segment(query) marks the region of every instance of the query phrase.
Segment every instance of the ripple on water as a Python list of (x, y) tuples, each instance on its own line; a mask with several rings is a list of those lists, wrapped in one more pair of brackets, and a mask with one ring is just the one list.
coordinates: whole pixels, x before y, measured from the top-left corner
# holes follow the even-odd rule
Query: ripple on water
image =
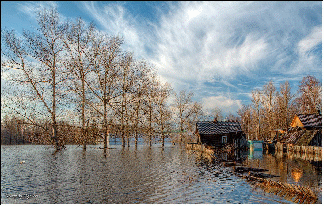
[[(253, 190), (251, 186), (243, 179), (234, 175), (230, 168), (226, 168), (219, 164), (210, 162), (197, 158), (195, 153), (190, 154), (178, 147), (168, 146), (163, 150), (159, 147), (140, 145), (136, 149), (132, 147), (122, 149), (120, 146), (111, 146), (115, 148), (108, 150), (105, 155), (97, 146), (89, 146), (85, 153), (81, 147), (68, 145), (67, 149), (53, 156), (53, 150), (50, 146), (32, 145), (22, 145), (18, 146), (1, 146), (1, 203), (43, 203), (47, 204), (58, 203), (98, 203), (102, 204), (125, 203), (170, 203), (174, 204), (181, 203), (201, 204), (206, 203), (245, 203), (275, 203), (286, 202), (275, 196), (266, 196), (262, 193)], [(32, 195), (28, 199), (7, 197), (8, 195), (28, 194)], [(24, 159), (24, 165), (20, 163)]]

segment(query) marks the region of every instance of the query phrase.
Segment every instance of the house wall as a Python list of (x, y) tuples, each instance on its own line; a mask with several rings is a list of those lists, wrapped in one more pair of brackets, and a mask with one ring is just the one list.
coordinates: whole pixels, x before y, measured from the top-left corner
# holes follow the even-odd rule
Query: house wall
[(291, 127), (298, 127), (296, 126), (303, 128), (304, 126), (298, 117), (299, 116), (295, 116), (291, 124)]
[[(227, 144), (234, 144), (234, 142), (238, 143), (235, 145), (238, 146), (241, 144), (241, 139), (244, 138), (244, 134), (243, 136), (241, 132), (239, 133), (230, 133), (224, 134), (210, 135), (206, 135), (202, 134), (200, 135), (201, 143), (213, 146), (220, 147), (225, 145), (226, 144), (222, 143), (222, 137), (225, 136), (227, 137)], [(235, 141), (236, 140), (238, 141)]]
[(322, 147), (322, 132), (321, 130), (317, 132), (312, 139), (309, 144), (309, 146), (318, 146)]

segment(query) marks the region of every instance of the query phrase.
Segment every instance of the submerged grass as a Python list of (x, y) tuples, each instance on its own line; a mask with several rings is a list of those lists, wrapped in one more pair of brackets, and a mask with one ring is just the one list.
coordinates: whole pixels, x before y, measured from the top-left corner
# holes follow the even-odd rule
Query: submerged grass
[(263, 190), (268, 193), (271, 193), (284, 198), (295, 203), (304, 204), (313, 204), (317, 202), (318, 198), (316, 195), (310, 188), (297, 185), (296, 185), (274, 181), (271, 180), (258, 177), (250, 176), (245, 176), (246, 179), (254, 185), (254, 186), (259, 187)]

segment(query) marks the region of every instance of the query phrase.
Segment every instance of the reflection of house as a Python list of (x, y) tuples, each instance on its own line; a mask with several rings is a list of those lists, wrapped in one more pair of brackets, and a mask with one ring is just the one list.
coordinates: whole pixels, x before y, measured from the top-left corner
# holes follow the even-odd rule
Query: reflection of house
[(284, 135), (280, 141), (284, 143), (289, 144), (300, 146), (322, 146), (321, 141), (322, 143), (322, 116), (319, 114), (300, 114), (295, 116), (291, 124), (291, 126), (288, 130), (286, 134), (287, 135)]
[(230, 144), (234, 146), (234, 148), (238, 148), (243, 147), (246, 141), (245, 139), (245, 135), (242, 130), (239, 122), (229, 121), (203, 121), (201, 122), (197, 122), (196, 125), (196, 132), (198, 136), (198, 143), (200, 143), (218, 147), (221, 147)]
[(277, 129), (270, 131), (270, 139), (266, 139), (266, 142), (274, 142), (272, 141), (277, 140), (281, 138), (286, 132), (285, 130), (281, 129)]
[(299, 182), (300, 179), (303, 175), (303, 171), (299, 169), (295, 168), (293, 168), (291, 172), (291, 175), (295, 182)]

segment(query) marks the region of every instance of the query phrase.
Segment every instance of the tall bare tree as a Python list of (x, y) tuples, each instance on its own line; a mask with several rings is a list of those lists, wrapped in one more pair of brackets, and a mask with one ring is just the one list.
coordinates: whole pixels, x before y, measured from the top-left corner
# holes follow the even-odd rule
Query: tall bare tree
[(136, 70), (134, 74), (136, 81), (134, 81), (134, 85), (132, 88), (133, 100), (133, 113), (132, 115), (133, 129), (135, 140), (135, 145), (137, 146), (139, 134), (140, 132), (143, 136), (144, 128), (143, 130), (144, 124), (144, 113), (145, 109), (143, 108), (145, 105), (145, 98), (147, 90), (148, 86), (149, 88), (150, 82), (149, 73), (151, 72), (149, 67), (148, 66), (146, 61), (138, 61), (135, 65), (136, 69), (134, 70)]
[(122, 145), (125, 146), (125, 138), (127, 141), (129, 147), (130, 129), (130, 123), (131, 113), (130, 108), (133, 100), (132, 99), (133, 94), (132, 89), (135, 83), (135, 78), (136, 76), (134, 74), (135, 70), (133, 58), (133, 55), (129, 53), (126, 53), (123, 58), (121, 63), (120, 86), (121, 95), (120, 104), (120, 122), (121, 126), (120, 129), (122, 140)]
[(156, 128), (155, 125), (157, 121), (156, 111), (157, 107), (157, 101), (158, 93), (159, 83), (156, 78), (156, 74), (151, 72), (148, 77), (149, 77), (149, 83), (147, 86), (145, 90), (145, 98), (143, 102), (144, 106), (143, 108), (146, 124), (146, 132), (148, 140), (150, 147), (152, 144), (153, 136), (155, 132)]
[(109, 113), (108, 108), (113, 109), (111, 102), (115, 99), (120, 96), (120, 92), (117, 88), (117, 82), (116, 80), (119, 75), (118, 66), (120, 63), (122, 39), (118, 37), (109, 37), (105, 35), (101, 34), (93, 39), (90, 57), (91, 66), (91, 70), (92, 74), (89, 78), (88, 85), (93, 97), (93, 106), (92, 108), (98, 112), (102, 118), (102, 122), (104, 143), (104, 148), (107, 148), (108, 144), (109, 132), (109, 124), (108, 115)]
[(260, 135), (261, 119), (261, 91), (257, 89), (253, 91), (252, 92), (252, 104), (253, 110), (256, 112), (253, 112), (255, 129), (255, 133), (254, 137), (255, 139), (259, 139)]
[(321, 99), (322, 89), (319, 81), (313, 76), (305, 76), (300, 83), (298, 92), (300, 96), (297, 99), (298, 104), (300, 109), (300, 113), (302, 113), (309, 114), (316, 113), (320, 110), (321, 110), (322, 103)]
[(87, 91), (87, 76), (90, 72), (90, 67), (92, 63), (89, 59), (90, 55), (90, 50), (92, 46), (92, 39), (95, 35), (94, 31), (94, 27), (91, 23), (88, 27), (81, 19), (77, 19), (75, 23), (66, 23), (67, 30), (66, 28), (63, 38), (64, 45), (68, 54), (67, 58), (64, 62), (64, 64), (68, 70), (69, 76), (72, 81), (71, 90), (76, 94), (76, 98), (81, 105), (81, 142), (83, 145), (83, 149), (85, 149), (88, 142), (88, 139), (86, 130), (86, 107), (87, 99), (86, 95)]
[(158, 133), (160, 134), (162, 142), (162, 147), (164, 147), (165, 137), (165, 130), (169, 130), (170, 123), (171, 117), (171, 112), (167, 104), (168, 97), (171, 95), (172, 88), (171, 87), (168, 83), (164, 84), (160, 84), (160, 86), (157, 92), (157, 99), (156, 97), (157, 105), (157, 119), (158, 119), (157, 123), (159, 127), (159, 131)]
[(288, 81), (284, 82), (286, 83), (280, 85), (280, 93), (278, 102), (279, 106), (279, 120), (281, 120), (281, 122), (278, 126), (287, 130), (294, 114), (292, 107), (293, 96), (291, 93), (291, 89), (290, 85)]
[(250, 105), (244, 105), (243, 107), (238, 110), (238, 114), (240, 117), (240, 122), (242, 129), (246, 135), (247, 135), (248, 139), (250, 139), (250, 136), (251, 138), (253, 134), (252, 129), (252, 109)]
[(276, 103), (275, 101), (276, 99), (276, 89), (272, 81), (269, 81), (268, 84), (264, 85), (264, 89), (263, 89), (261, 102), (263, 107), (265, 110), (265, 115), (264, 113), (266, 128), (268, 128), (264, 130), (266, 136), (270, 136), (270, 131), (274, 131), (272, 130), (276, 129), (275, 126), (276, 124), (274, 116), (274, 107)]
[(178, 122), (180, 133), (180, 141), (183, 141), (183, 137), (182, 134), (184, 133), (185, 129), (186, 121), (189, 120), (185, 118), (187, 117), (190, 111), (190, 107), (192, 103), (192, 98), (193, 94), (192, 92), (188, 93), (184, 90), (183, 90), (178, 93), (180, 94), (175, 93), (175, 102), (176, 114), (178, 118)]
[[(2, 30), (2, 38), (8, 53), (5, 54), (11, 67), (19, 68), (21, 72), (20, 81), (29, 85), (30, 91), (33, 95), (35, 100), (42, 104), (51, 119), (52, 132), (51, 137), (55, 144), (55, 148), (59, 150), (65, 145), (59, 137), (57, 120), (58, 96), (58, 90), (64, 80), (62, 74), (61, 53), (63, 49), (60, 38), (65, 29), (60, 20), (56, 9), (49, 9), (40, 11), (37, 18), (38, 26), (37, 32), (24, 31), (23, 39), (16, 37), (14, 31)], [(30, 122), (35, 124), (35, 121), (29, 117), (25, 116)], [(46, 94), (49, 90), (51, 94), (50, 97)]]

